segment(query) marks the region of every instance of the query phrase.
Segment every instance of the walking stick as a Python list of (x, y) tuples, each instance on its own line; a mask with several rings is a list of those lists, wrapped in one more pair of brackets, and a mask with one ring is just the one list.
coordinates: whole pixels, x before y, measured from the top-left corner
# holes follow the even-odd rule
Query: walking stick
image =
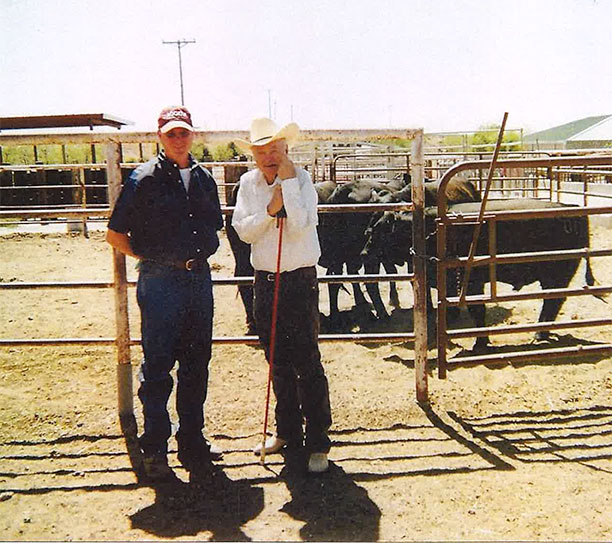
[(263, 466), (265, 463), (265, 446), (267, 430), (269, 410), (269, 402), (275, 351), (276, 327), (277, 322), (278, 304), (280, 285), (280, 269), (282, 246), (282, 240), (284, 220), (286, 214), (283, 208), (277, 215), (277, 220), (276, 225), (279, 231), (278, 240), (277, 258), (273, 298), (271, 320), (269, 362), (269, 368), (267, 382), (267, 387), (265, 405), (265, 412), (262, 439), (262, 446), (260, 456), (260, 461)]

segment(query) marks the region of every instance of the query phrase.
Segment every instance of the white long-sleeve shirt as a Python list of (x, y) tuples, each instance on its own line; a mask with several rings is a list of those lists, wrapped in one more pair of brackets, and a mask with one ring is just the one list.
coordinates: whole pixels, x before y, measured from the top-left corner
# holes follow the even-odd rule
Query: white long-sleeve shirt
[(318, 223), (317, 207), (318, 197), (308, 172), (296, 166), (296, 177), (282, 180), (277, 177), (272, 185), (268, 185), (264, 176), (258, 168), (242, 174), (232, 224), (240, 238), (246, 243), (251, 244), (251, 262), (255, 270), (262, 271), (275, 272), (277, 264), (278, 240), (279, 231), (276, 227), (276, 219), (267, 214), (267, 206), (272, 197), (275, 185), (280, 183), (287, 217), (283, 229), (280, 271), (291, 271), (304, 267), (316, 265), (321, 253), (316, 227)]

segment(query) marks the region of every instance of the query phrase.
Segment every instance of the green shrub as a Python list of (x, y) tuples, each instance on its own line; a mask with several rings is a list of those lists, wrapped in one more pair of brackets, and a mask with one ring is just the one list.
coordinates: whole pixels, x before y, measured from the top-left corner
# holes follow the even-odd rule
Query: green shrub
[(218, 145), (213, 149), (212, 154), (213, 160), (218, 162), (229, 161), (233, 159), (238, 154), (235, 146), (233, 142), (230, 143)]

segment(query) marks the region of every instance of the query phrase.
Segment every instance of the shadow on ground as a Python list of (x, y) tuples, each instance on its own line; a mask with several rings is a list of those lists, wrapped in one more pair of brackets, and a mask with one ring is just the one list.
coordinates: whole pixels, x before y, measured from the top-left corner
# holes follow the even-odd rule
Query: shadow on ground
[(505, 413), (496, 413), (480, 417), (461, 416), (451, 411), (448, 416), (471, 436), (509, 458), (526, 463), (556, 463), (563, 462), (578, 463), (594, 470), (612, 474), (612, 468), (607, 461), (603, 466), (601, 461), (612, 460), (612, 406), (596, 405), (570, 409), (543, 411), (525, 411)]
[(306, 522), (300, 530), (301, 539), (307, 541), (377, 541), (379, 537), (379, 529), (381, 513), (380, 509), (370, 498), (366, 490), (356, 484), (350, 476), (340, 467), (332, 462), (327, 473), (316, 475), (307, 474), (304, 468), (305, 462), (293, 463), (288, 460), (279, 477), (285, 482), (291, 495), (291, 500), (283, 505), (281, 510), (295, 519)]

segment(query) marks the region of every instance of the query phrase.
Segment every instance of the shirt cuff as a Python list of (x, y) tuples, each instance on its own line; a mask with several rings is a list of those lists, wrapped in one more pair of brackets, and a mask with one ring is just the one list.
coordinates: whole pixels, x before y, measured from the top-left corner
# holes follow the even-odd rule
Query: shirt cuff
[(281, 186), (284, 195), (287, 191), (288, 194), (298, 194), (300, 190), (299, 182), (297, 177), (294, 177), (283, 180)]

